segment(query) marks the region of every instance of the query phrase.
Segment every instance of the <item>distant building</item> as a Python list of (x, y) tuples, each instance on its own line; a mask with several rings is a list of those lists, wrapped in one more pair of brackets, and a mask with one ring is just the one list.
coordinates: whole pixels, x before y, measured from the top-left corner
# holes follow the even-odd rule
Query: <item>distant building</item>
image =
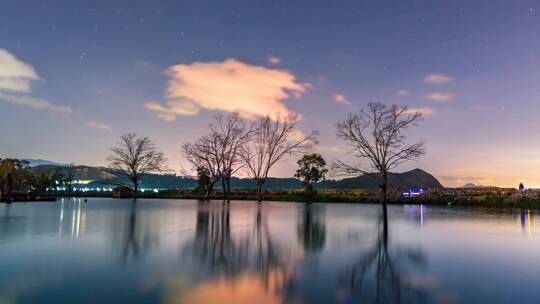
[(470, 187), (466, 188), (447, 188), (443, 190), (443, 193), (455, 195), (476, 195), (497, 194), (512, 194), (518, 191), (514, 188), (509, 188), (489, 187)]
[(406, 198), (410, 198), (415, 197), (422, 196), (426, 194), (426, 191), (422, 188), (418, 188), (420, 189), (408, 189), (406, 190), (398, 189), (402, 197)]
[(112, 196), (115, 198), (129, 198), (133, 197), (133, 190), (127, 187), (123, 186), (120, 186), (113, 189)]

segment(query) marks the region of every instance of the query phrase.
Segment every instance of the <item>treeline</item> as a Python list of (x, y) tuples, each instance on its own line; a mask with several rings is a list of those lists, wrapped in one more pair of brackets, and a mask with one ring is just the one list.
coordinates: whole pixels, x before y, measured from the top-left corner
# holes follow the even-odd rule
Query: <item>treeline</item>
[[(329, 170), (323, 157), (313, 151), (318, 142), (318, 132), (314, 131), (306, 135), (296, 128), (301, 118), (295, 113), (284, 115), (279, 114), (259, 118), (254, 121), (244, 119), (235, 113), (226, 115), (218, 114), (209, 125), (209, 131), (195, 141), (183, 144), (181, 150), (183, 157), (191, 164), (190, 175), (196, 174), (198, 183), (197, 189), (203, 199), (208, 199), (218, 183), (225, 199), (230, 200), (232, 177), (240, 173), (249, 176), (254, 182), (258, 201), (263, 199), (263, 188), (272, 169), (279, 163), (304, 154), (298, 161), (299, 168), (294, 176), (301, 180), (307, 193), (313, 192), (313, 184), (324, 179)], [(387, 203), (389, 171), (410, 160), (416, 159), (425, 153), (423, 142), (408, 144), (403, 131), (416, 125), (423, 115), (404, 106), (393, 105), (388, 107), (380, 103), (370, 103), (367, 108), (349, 116), (336, 124), (336, 135), (351, 148), (350, 154), (359, 161), (352, 164), (337, 160), (332, 165), (332, 171), (343, 176), (364, 175), (373, 179), (380, 190), (382, 202)], [(148, 137), (139, 137), (132, 132), (121, 137), (120, 141), (111, 149), (112, 153), (108, 159), (112, 167), (123, 173), (132, 183), (135, 197), (137, 194), (142, 176), (154, 172), (168, 172), (165, 156)]]
[(0, 159), (0, 201), (11, 202), (15, 200), (26, 200), (44, 194), (48, 188), (55, 186), (58, 184), (64, 187), (68, 187), (70, 192), (74, 177), (72, 170), (73, 166), (62, 167), (57, 167), (54, 171), (46, 170), (31, 170), (28, 161), (10, 158)]

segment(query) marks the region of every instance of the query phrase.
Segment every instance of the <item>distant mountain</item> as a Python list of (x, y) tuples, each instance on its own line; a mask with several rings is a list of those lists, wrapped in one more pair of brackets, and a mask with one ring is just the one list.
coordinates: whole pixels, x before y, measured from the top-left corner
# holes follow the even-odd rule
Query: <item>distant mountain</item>
[[(432, 175), (420, 169), (415, 169), (413, 170), (401, 173), (389, 173), (388, 178), (390, 188), (408, 189), (411, 188), (422, 188), (426, 189), (431, 188), (441, 189), (444, 188), (440, 182)], [(361, 176), (339, 180), (329, 180), (323, 181), (314, 186), (315, 188), (324, 189), (334, 189), (357, 188), (372, 189), (377, 188), (377, 184), (371, 177), (364, 175)]]
[(468, 183), (464, 185), (460, 188), (499, 188), (495, 186), (492, 186), (476, 185), (472, 183)]
[[(419, 188), (435, 188), (439, 189), (444, 188), (437, 179), (428, 173), (420, 169), (415, 169), (401, 173), (389, 173), (389, 187), (402, 189)], [(74, 166), (75, 179), (79, 180), (92, 181), (89, 185), (118, 185), (128, 183), (128, 180), (118, 170), (102, 167)], [(171, 189), (194, 189), (197, 185), (197, 181), (191, 177), (177, 176), (173, 174), (145, 174), (141, 180), (141, 188), (148, 188)], [(315, 189), (349, 189), (354, 188), (369, 189), (373, 189), (377, 188), (377, 183), (368, 176), (361, 176), (339, 180), (327, 180), (314, 184)], [(268, 178), (264, 188), (274, 190), (299, 189), (303, 187), (302, 183), (298, 180), (294, 178)], [(255, 185), (254, 180), (247, 178), (240, 178), (234, 177), (231, 181), (231, 187), (237, 189), (254, 189)], [(39, 165), (32, 168), (33, 170), (52, 173), (59, 168), (66, 168), (62, 166), (52, 165)], [(221, 187), (217, 183), (216, 188)]]
[(30, 167), (34, 167), (44, 165), (65, 166), (67, 165), (65, 164), (41, 159), (24, 159), (24, 160), (29, 162)]

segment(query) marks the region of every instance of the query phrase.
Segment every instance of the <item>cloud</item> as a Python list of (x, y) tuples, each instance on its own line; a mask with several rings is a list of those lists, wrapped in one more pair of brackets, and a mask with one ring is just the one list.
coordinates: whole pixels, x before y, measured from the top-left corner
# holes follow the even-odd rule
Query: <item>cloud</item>
[(396, 94), (396, 96), (400, 97), (407, 96), (411, 93), (407, 90), (403, 89), (401, 90), (399, 90)]
[(455, 81), (455, 78), (446, 74), (438, 73), (432, 73), (434, 74), (429, 74), (424, 77), (424, 82), (427, 83), (437, 85), (449, 83)]
[(346, 96), (341, 94), (337, 94), (335, 95), (334, 96), (334, 100), (336, 103), (343, 104), (349, 106), (353, 104), (348, 100)]
[(91, 121), (87, 123), (87, 126), (93, 129), (104, 131), (109, 131), (112, 129), (111, 126), (106, 124), (94, 121)]
[(267, 58), (267, 62), (274, 65), (278, 65), (282, 63), (282, 60), (276, 56), (272, 55), (268, 55)]
[(404, 112), (407, 114), (414, 114), (418, 112), (422, 114), (424, 116), (429, 116), (438, 112), (438, 110), (434, 108), (428, 107), (420, 107), (416, 108), (408, 108), (407, 111)]
[(425, 96), (425, 98), (435, 101), (441, 102), (453, 100), (456, 97), (455, 94), (447, 92), (434, 92)]
[(181, 98), (177, 100), (169, 100), (167, 103), (168, 106), (164, 106), (157, 102), (149, 102), (145, 104), (145, 108), (149, 110), (158, 112), (158, 117), (159, 117), (166, 121), (176, 121), (176, 116), (185, 115), (195, 115), (199, 112), (199, 108), (193, 103), (188, 100)]
[(56, 105), (45, 99), (37, 98), (29, 96), (23, 95), (16, 95), (8, 94), (0, 92), (0, 101), (11, 103), (17, 105), (26, 106), (37, 109), (44, 109), (59, 113), (69, 114), (73, 112), (72, 108), (68, 106), (62, 106)]
[(5, 49), (0, 49), (0, 90), (19, 92), (28, 93), (30, 90), (30, 82), (34, 80), (38, 80), (39, 78), (33, 67), (19, 60)]
[(291, 141), (299, 141), (303, 140), (307, 137), (305, 133), (300, 130), (295, 128), (296, 129), (292, 129), (289, 135), (288, 139)]
[(0, 101), (18, 105), (25, 106), (37, 109), (44, 109), (59, 113), (69, 114), (73, 112), (72, 108), (68, 106), (63, 106), (57, 105), (45, 99), (29, 96), (31, 89), (31, 82), (40, 79), (35, 70), (32, 66), (18, 59), (11, 53), (4, 49), (0, 49)]
[(247, 64), (234, 59), (228, 59), (222, 62), (196, 62), (189, 64), (174, 65), (167, 69), (166, 73), (169, 78), (164, 103), (149, 102), (144, 105), (146, 109), (157, 112), (159, 117), (167, 121), (173, 121), (180, 115), (197, 115), (202, 109), (232, 112), (236, 112), (246, 118), (252, 119), (261, 116), (267, 116), (276, 117), (278, 113), (286, 115), (292, 112), (285, 105), (283, 101), (291, 97), (298, 98), (311, 87), (307, 84), (298, 83), (292, 73), (288, 71)]

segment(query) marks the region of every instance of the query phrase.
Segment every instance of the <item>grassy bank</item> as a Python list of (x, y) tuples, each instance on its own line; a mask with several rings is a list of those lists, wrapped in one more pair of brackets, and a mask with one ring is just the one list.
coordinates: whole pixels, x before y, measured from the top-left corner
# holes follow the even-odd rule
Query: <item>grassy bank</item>
[[(460, 195), (445, 193), (445, 191), (433, 191), (421, 197), (409, 198), (402, 198), (396, 193), (392, 193), (389, 197), (389, 204), (417, 204), (447, 206), (483, 207), (488, 208), (527, 208), (540, 209), (540, 196), (529, 194), (506, 194), (502, 193), (498, 194), (468, 195)], [(376, 191), (369, 191), (357, 189), (331, 190), (319, 191), (308, 194), (298, 190), (281, 190), (265, 191), (263, 195), (264, 201), (303, 202), (350, 203), (379, 203), (379, 197)], [(150, 192), (140, 193), (137, 197), (144, 198), (169, 199), (200, 199), (201, 195), (197, 192), (192, 190), (166, 190), (158, 193)], [(236, 190), (231, 193), (231, 200), (257, 200), (256, 192), (248, 190)], [(80, 193), (80, 196), (89, 197), (111, 197), (111, 192), (88, 192), (84, 193)], [(223, 194), (219, 192), (214, 192), (209, 198), (213, 200), (219, 200), (223, 199)]]

